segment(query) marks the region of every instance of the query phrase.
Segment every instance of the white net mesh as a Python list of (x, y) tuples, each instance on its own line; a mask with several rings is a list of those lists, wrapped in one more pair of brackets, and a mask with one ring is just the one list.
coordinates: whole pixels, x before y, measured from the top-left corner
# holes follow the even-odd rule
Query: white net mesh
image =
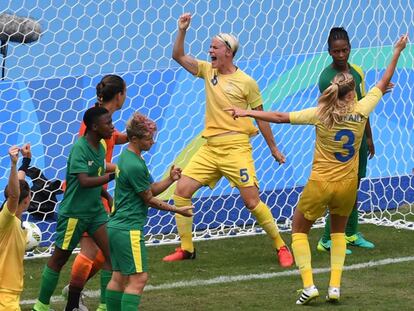
[[(257, 80), (265, 100), (264, 109), (288, 111), (314, 106), (318, 95), (317, 82), (320, 73), (330, 62), (326, 43), (329, 29), (334, 26), (345, 26), (351, 38), (352, 47), (351, 61), (365, 69), (367, 86), (373, 86), (391, 53), (393, 43), (400, 33), (414, 33), (413, 20), (414, 5), (409, 1), (379, 1), (364, 8), (359, 1), (344, 2), (340, 1), (233, 1), (229, 3), (210, 1), (80, 1), (64, 0), (50, 2), (21, 0), (4, 2), (0, 6), (2, 12), (32, 19), (41, 25), (41, 37), (32, 43), (9, 42), (5, 52), (5, 78), (0, 83), (0, 137), (3, 142), (0, 157), (0, 190), (6, 185), (10, 163), (6, 152), (10, 145), (31, 142), (35, 165), (49, 181), (64, 179), (68, 153), (76, 138), (83, 112), (95, 102), (95, 86), (104, 74), (113, 73), (121, 75), (128, 84), (128, 98), (122, 110), (113, 116), (117, 128), (122, 131), (126, 120), (132, 112), (138, 110), (156, 120), (159, 131), (156, 145), (145, 156), (155, 180), (160, 180), (173, 162), (184, 166), (201, 142), (199, 135), (203, 127), (205, 94), (202, 81), (191, 76), (171, 60), (172, 43), (175, 38), (178, 16), (187, 11), (193, 13), (193, 20), (186, 38), (186, 51), (200, 59), (208, 59), (207, 51), (212, 36), (222, 31), (237, 34), (241, 44), (236, 61), (238, 66)], [(371, 117), (377, 156), (369, 161), (367, 177), (361, 184), (359, 209), (363, 220), (380, 224), (413, 229), (414, 201), (413, 156), (414, 136), (412, 48), (411, 44), (401, 58), (394, 79), (396, 87), (391, 94), (386, 95)], [(312, 127), (293, 127), (289, 125), (272, 125), (280, 149), (287, 155), (287, 163), (279, 167), (272, 157), (261, 135), (253, 139), (254, 155), (263, 200), (271, 207), (275, 218), (288, 230), (290, 216), (311, 169), (314, 135)], [(245, 208), (236, 190), (230, 188), (227, 180), (221, 180), (214, 190), (203, 188), (195, 196), (196, 211), (194, 229), (198, 238), (217, 237), (256, 232), (254, 220)], [(31, 209), (28, 219), (39, 224), (43, 232), (43, 245), (49, 245), (54, 241), (55, 221), (55, 194), (49, 194), (37, 180), (33, 185), (38, 193), (46, 194), (49, 202), (39, 197)], [(152, 210), (147, 228), (148, 241), (166, 243), (177, 240), (173, 215)], [(114, 161), (122, 148), (116, 147)], [(169, 200), (171, 190), (161, 197)]]

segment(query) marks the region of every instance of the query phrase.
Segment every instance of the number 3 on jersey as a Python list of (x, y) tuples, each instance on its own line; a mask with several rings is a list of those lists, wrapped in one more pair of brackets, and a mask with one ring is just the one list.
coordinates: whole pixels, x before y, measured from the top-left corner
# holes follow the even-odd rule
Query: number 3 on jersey
[(355, 138), (354, 133), (350, 130), (345, 129), (338, 131), (335, 136), (335, 141), (341, 141), (344, 136), (348, 139), (347, 140), (342, 146), (343, 149), (349, 153), (347, 155), (343, 155), (343, 154), (339, 152), (335, 152), (334, 154), (336, 159), (341, 162), (346, 162), (352, 158), (353, 157), (355, 153), (355, 149), (353, 145)]

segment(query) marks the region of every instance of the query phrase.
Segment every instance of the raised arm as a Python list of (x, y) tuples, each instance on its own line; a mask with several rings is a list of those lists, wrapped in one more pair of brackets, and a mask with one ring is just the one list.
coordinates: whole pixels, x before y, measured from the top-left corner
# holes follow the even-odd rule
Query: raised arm
[(388, 86), (396, 68), (397, 63), (402, 51), (406, 46), (408, 39), (408, 34), (405, 35), (401, 36), (395, 45), (394, 50), (394, 52), (392, 58), (383, 75), (381, 79), (377, 84), (376, 87), (377, 87), (384, 93), (388, 90)]
[(11, 214), (15, 214), (19, 203), (20, 189), (18, 174), (16, 167), (18, 158), (19, 150), (18, 146), (12, 146), (9, 150), (9, 154), (11, 161), (11, 165), (10, 172), (7, 189), (7, 207)]
[(20, 151), (23, 157), (21, 166), (19, 167), (18, 172), (18, 176), (19, 180), (24, 180), (26, 176), (26, 173), (30, 165), (32, 154), (31, 156), (31, 151), (30, 144), (28, 143), (24, 144), (20, 150)]
[(184, 41), (186, 33), (191, 21), (191, 13), (184, 13), (179, 17), (178, 24), (178, 33), (173, 48), (172, 58), (188, 71), (194, 75), (196, 75), (198, 71), (198, 64), (196, 60), (190, 56), (185, 54), (184, 45)]

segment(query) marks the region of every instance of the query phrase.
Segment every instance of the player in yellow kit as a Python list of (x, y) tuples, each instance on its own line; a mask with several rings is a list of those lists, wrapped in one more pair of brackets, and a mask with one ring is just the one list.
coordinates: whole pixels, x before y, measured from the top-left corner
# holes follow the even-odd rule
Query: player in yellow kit
[(316, 140), (312, 170), (309, 180), (305, 187), (293, 216), (292, 231), (292, 248), (296, 263), (299, 268), (303, 283), (302, 293), (296, 303), (305, 304), (320, 295), (314, 284), (311, 263), (311, 254), (308, 239), (308, 233), (315, 220), (323, 215), (328, 206), (331, 217), (331, 275), (327, 298), (331, 302), (338, 302), (340, 295), (340, 285), (346, 249), (345, 230), (346, 224), (356, 197), (357, 190), (358, 154), (367, 119), (389, 86), (390, 80), (395, 70), (401, 51), (405, 48), (407, 41), (407, 36), (402, 36), (396, 43), (392, 59), (380, 81), (359, 101), (355, 101), (355, 82), (353, 76), (348, 73), (338, 73), (333, 79), (331, 84), (320, 96), (317, 107), (289, 113), (277, 112), (249, 111), (235, 107), (226, 110), (230, 111), (235, 119), (239, 117), (252, 117), (269, 122), (314, 125), (316, 129)]
[[(26, 244), (27, 232), (23, 226), (21, 220), (22, 214), (29, 206), (31, 198), (31, 194), (29, 184), (24, 180), (25, 174), (25, 170), (29, 167), (31, 155), (30, 150), (30, 146), (27, 144), (20, 148), (13, 145), (9, 150), (9, 154), (11, 161), (10, 176), (5, 191), (6, 200), (2, 205), (0, 211), (0, 307), (0, 311), (16, 311), (20, 310), (20, 295), (23, 289), (23, 281), (24, 271), (23, 262)], [(19, 150), (24, 157), (23, 162), (18, 171), (16, 168)]]
[[(193, 194), (202, 186), (208, 186), (212, 189), (222, 176), (228, 179), (232, 187), (237, 187), (246, 206), (256, 218), (259, 224), (271, 239), (272, 243), (278, 254), (279, 262), (282, 267), (290, 267), (294, 262), (291, 254), (280, 235), (269, 207), (259, 199), (259, 191), (250, 141), (250, 137), (256, 135), (259, 131), (248, 118), (235, 121), (222, 108), (234, 106), (262, 110), (262, 98), (256, 81), (232, 63), (239, 46), (237, 39), (232, 35), (223, 32), (213, 37), (209, 51), (211, 62), (197, 60), (184, 53), (184, 40), (187, 29), (190, 24), (191, 16), (188, 12), (180, 16), (178, 23), (178, 33), (173, 50), (173, 58), (188, 71), (198, 77), (204, 79), (206, 95), (206, 107), (205, 128), (201, 135), (208, 140), (197, 152), (183, 171), (182, 176), (178, 181), (174, 197), (176, 207), (190, 206)], [(192, 218), (187, 218), (176, 214), (177, 229), (181, 240), (181, 246), (162, 260), (166, 261), (175, 261), (195, 258), (195, 251), (192, 239)], [(279, 163), (283, 163), (285, 159), (276, 146), (269, 124), (258, 120), (258, 126), (275, 158)]]

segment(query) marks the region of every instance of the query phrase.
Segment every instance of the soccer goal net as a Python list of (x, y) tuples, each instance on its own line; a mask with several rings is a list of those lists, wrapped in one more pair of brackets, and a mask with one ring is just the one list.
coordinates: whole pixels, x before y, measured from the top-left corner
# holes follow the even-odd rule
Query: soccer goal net
[[(220, 32), (234, 33), (240, 40), (240, 48), (236, 58), (236, 65), (256, 79), (262, 92), (265, 110), (290, 111), (315, 106), (319, 92), (317, 86), (320, 73), (331, 61), (327, 51), (327, 38), (331, 27), (342, 26), (348, 30), (352, 46), (351, 61), (365, 70), (367, 87), (372, 87), (391, 55), (393, 44), (399, 35), (408, 32), (414, 36), (413, 22), (414, 6), (410, 1), (375, 1), (364, 6), (356, 1), (230, 1), (131, 1), (127, 0), (83, 1), (62, 0), (45, 2), (39, 1), (7, 1), (1, 4), (0, 27), (2, 46), (0, 58), (4, 75), (0, 83), (0, 135), (2, 143), (0, 158), (0, 191), (2, 196), (9, 175), (10, 161), (7, 154), (8, 146), (30, 142), (32, 147), (33, 167), (29, 181), (34, 192), (33, 203), (24, 218), (38, 224), (42, 231), (42, 248), (35, 252), (36, 256), (47, 254), (54, 240), (57, 204), (62, 198), (57, 186), (65, 177), (67, 159), (71, 146), (75, 142), (84, 111), (96, 101), (95, 87), (103, 75), (113, 73), (123, 76), (127, 84), (127, 99), (123, 109), (112, 116), (117, 130), (124, 131), (126, 121), (133, 111), (139, 111), (155, 120), (159, 129), (155, 144), (145, 157), (155, 181), (165, 177), (172, 163), (184, 167), (203, 141), (200, 135), (204, 125), (205, 98), (203, 81), (192, 76), (171, 59), (172, 45), (176, 35), (177, 19), (183, 12), (192, 12), (193, 19), (186, 38), (186, 51), (199, 59), (209, 60), (208, 53), (211, 37)], [(376, 154), (368, 164), (367, 177), (362, 181), (358, 204), (361, 221), (413, 230), (414, 204), (414, 139), (413, 48), (410, 43), (400, 60), (393, 80), (396, 85), (393, 91), (385, 96), (371, 117)], [(314, 128), (286, 125), (271, 125), (278, 146), (287, 158), (286, 164), (279, 166), (272, 157), (262, 136), (251, 139), (262, 200), (269, 205), (281, 230), (289, 230), (291, 217), (310, 172), (314, 145)], [(230, 187), (227, 180), (222, 179), (214, 189), (202, 188), (194, 197), (195, 213), (193, 230), (196, 238), (201, 239), (260, 233), (254, 219), (244, 206), (237, 190)], [(149, 244), (178, 242), (173, 214), (151, 210), (145, 236)], [(27, 28), (37, 23), (40, 27), (40, 36), (30, 36), (31, 44), (12, 33), (7, 18), (22, 22), (30, 17), (30, 23), (16, 31), (27, 32)], [(173, 187), (160, 197), (168, 201), (173, 193)], [(113, 162), (124, 146), (116, 146)]]

